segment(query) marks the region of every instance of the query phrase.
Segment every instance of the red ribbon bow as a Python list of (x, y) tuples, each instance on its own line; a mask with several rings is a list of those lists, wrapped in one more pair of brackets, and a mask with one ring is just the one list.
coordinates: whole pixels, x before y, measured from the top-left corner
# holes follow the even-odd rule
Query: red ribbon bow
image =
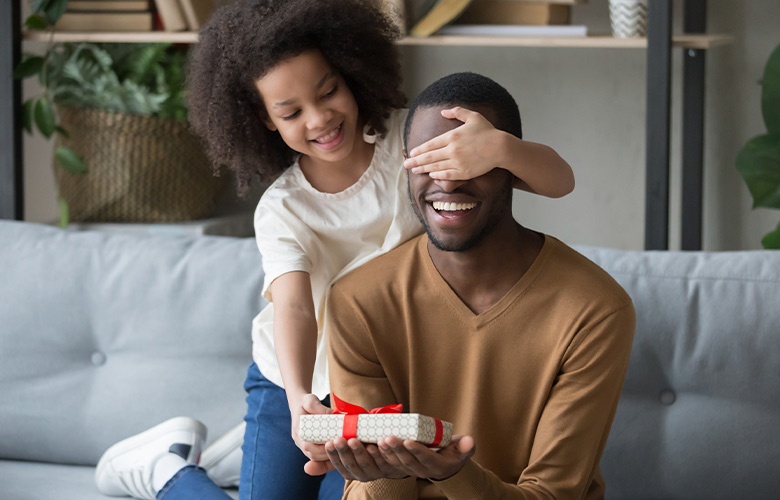
[[(367, 410), (362, 407), (344, 401), (338, 398), (335, 394), (331, 394), (335, 407), (334, 414), (341, 414), (345, 415), (342, 431), (342, 436), (346, 439), (357, 438), (357, 431), (358, 419), (360, 414), (401, 414), (403, 409), (403, 404), (395, 404)], [(441, 420), (434, 418), (436, 431), (435, 433), (434, 442), (428, 445), (430, 447), (435, 447), (439, 445), (443, 437), (443, 427)]]
[(358, 418), (360, 414), (401, 414), (403, 409), (403, 404), (395, 404), (371, 409), (367, 410), (362, 407), (343, 401), (333, 394), (332, 396), (335, 406), (334, 414), (345, 414), (342, 434), (345, 439), (357, 438), (357, 430)]

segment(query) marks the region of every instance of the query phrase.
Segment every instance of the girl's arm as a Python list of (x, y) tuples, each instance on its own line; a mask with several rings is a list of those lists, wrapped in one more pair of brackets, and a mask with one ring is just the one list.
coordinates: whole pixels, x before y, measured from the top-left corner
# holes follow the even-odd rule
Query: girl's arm
[(311, 393), (311, 386), (316, 356), (318, 331), (309, 273), (300, 271), (294, 271), (282, 275), (275, 279), (270, 287), (274, 310), (274, 322), (273, 326), (275, 350), (287, 396), (292, 418), (291, 434), (296, 444), (311, 460), (328, 460), (323, 446), (301, 441), (298, 436), (299, 417), (303, 414), (324, 414), (331, 413), (330, 409), (321, 404), (317, 396)]
[(463, 125), (431, 140), (409, 152), (409, 157), (404, 163), (405, 168), (411, 168), (414, 173), (429, 173), (433, 179), (462, 180), (475, 178), (497, 167), (503, 168), (513, 173), (515, 177), (514, 187), (552, 198), (563, 197), (574, 189), (574, 177), (570, 165), (551, 148), (542, 144), (521, 140), (513, 135), (497, 129), (480, 113), (460, 107), (442, 111), (443, 117), (462, 121)]

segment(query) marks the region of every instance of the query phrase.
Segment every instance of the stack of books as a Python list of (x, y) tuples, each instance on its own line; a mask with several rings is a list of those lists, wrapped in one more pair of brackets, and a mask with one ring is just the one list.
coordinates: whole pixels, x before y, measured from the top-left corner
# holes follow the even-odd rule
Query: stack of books
[(433, 8), (410, 30), (413, 36), (429, 36), (435, 33), (442, 35), (476, 35), (557, 36), (586, 36), (588, 27), (569, 25), (571, 4), (584, 3), (588, 0), (437, 0)]
[(67, 10), (56, 24), (55, 29), (59, 31), (150, 31), (153, 27), (153, 14), (148, 0), (69, 0), (67, 4)]
[(213, 13), (220, 1), (218, 0), (68, 0), (67, 10), (54, 29), (61, 31), (151, 31), (157, 26), (166, 31), (181, 31), (185, 30), (198, 31)]

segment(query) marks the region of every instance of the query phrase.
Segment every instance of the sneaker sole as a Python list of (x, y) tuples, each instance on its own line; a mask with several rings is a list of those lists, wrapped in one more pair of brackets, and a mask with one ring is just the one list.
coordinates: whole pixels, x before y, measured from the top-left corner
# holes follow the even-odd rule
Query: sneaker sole
[(154, 440), (167, 433), (177, 431), (193, 431), (197, 434), (205, 441), (207, 433), (206, 425), (190, 417), (175, 417), (153, 427), (145, 431), (120, 441), (109, 448), (101, 457), (96, 467), (95, 480), (97, 482), (107, 464), (117, 456)]
[(200, 466), (208, 471), (214, 464), (222, 460), (236, 448), (236, 445), (241, 446), (244, 438), (246, 423), (243, 422), (226, 433), (205, 449), (201, 455)]

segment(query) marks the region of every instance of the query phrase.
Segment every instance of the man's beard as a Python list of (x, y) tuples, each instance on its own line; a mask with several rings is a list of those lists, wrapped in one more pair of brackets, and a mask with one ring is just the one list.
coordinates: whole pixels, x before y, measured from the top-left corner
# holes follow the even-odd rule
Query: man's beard
[(499, 223), (503, 216), (503, 212), (506, 206), (509, 206), (511, 211), (511, 201), (513, 193), (513, 186), (509, 184), (499, 192), (491, 207), (491, 211), (489, 212), (484, 225), (477, 231), (461, 241), (446, 242), (436, 236), (433, 231), (426, 218), (424, 218), (417, 203), (412, 199), (411, 192), (407, 181), (407, 190), (411, 204), (416, 215), (425, 228), (427, 234), (430, 242), (439, 250), (447, 252), (462, 252), (470, 250), (478, 246), (495, 228)]

